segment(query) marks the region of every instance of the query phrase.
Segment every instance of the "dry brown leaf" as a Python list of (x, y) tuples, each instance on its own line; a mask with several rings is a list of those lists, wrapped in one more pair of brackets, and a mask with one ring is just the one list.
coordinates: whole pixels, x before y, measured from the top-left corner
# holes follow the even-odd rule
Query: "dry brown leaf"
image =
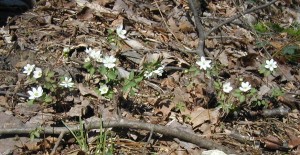
[(114, 2), (116, 0), (96, 0), (95, 3), (97, 3), (102, 6), (106, 6), (106, 5)]
[(188, 93), (187, 93), (185, 88), (176, 87), (174, 90), (174, 96), (173, 100), (172, 100), (174, 104), (183, 103), (185, 103), (189, 101), (191, 97), (192, 96)]
[(99, 98), (100, 97), (95, 91), (88, 88), (84, 86), (83, 85), (81, 82), (79, 85), (78, 83), (78, 88), (81, 94), (81, 95), (85, 96), (86, 95), (92, 95)]
[(161, 81), (161, 86), (166, 87), (170, 89), (175, 89), (173, 88), (178, 87), (178, 85), (175, 81), (174, 78), (170, 77), (172, 78), (167, 78), (163, 79), (162, 83)]
[(163, 100), (158, 104), (156, 109), (155, 110), (155, 114), (162, 114), (163, 118), (164, 117), (168, 116), (171, 111), (172, 107), (173, 109), (174, 107), (175, 106), (171, 100), (167, 99), (166, 99), (164, 100)]
[(231, 17), (235, 15), (236, 15), (237, 9), (234, 7), (229, 7), (231, 8), (227, 8), (226, 11), (225, 17)]
[(175, 33), (179, 32), (179, 28), (176, 23), (174, 19), (173, 18), (169, 18), (168, 22), (168, 26), (169, 25), (171, 30), (172, 30), (173, 33)]
[(133, 49), (138, 50), (149, 50), (149, 48), (145, 47), (143, 44), (136, 40), (131, 39), (128, 39), (124, 40), (126, 44), (133, 48)]
[(204, 135), (207, 137), (207, 136), (211, 136), (212, 132), (211, 128), (211, 124), (209, 123), (204, 123), (198, 128), (203, 134)]
[(145, 62), (148, 63), (156, 62), (161, 58), (161, 54), (159, 53), (147, 53), (147, 55), (145, 57)]
[(9, 105), (7, 101), (7, 97), (5, 96), (0, 96), (0, 106), (3, 107), (9, 107)]
[(221, 63), (222, 65), (227, 66), (228, 66), (229, 63), (227, 55), (224, 51), (220, 53), (218, 59)]
[(183, 21), (179, 23), (179, 28), (183, 33), (188, 32), (192, 32), (194, 30), (194, 26), (191, 24), (189, 24), (191, 23), (187, 21)]
[(214, 124), (218, 122), (219, 117), (219, 113), (218, 109), (213, 110), (205, 109), (201, 107), (198, 108), (198, 109), (192, 112), (191, 113), (191, 122), (193, 127), (196, 127), (202, 124), (206, 121), (210, 120), (211, 124)]
[(218, 43), (216, 39), (207, 39), (206, 41), (205, 39), (205, 44), (207, 48), (215, 48)]
[(40, 145), (38, 145), (38, 142), (34, 141), (36, 142), (32, 142), (28, 141), (30, 142), (24, 143), (24, 144), (28, 150), (32, 151), (36, 151), (40, 149)]
[(83, 8), (77, 15), (78, 19), (85, 20), (90, 20), (94, 17), (93, 12), (91, 9), (87, 8)]
[(123, 25), (123, 29), (124, 28), (123, 21), (124, 19), (125, 18), (119, 15), (117, 19), (112, 22), (110, 26), (112, 27), (116, 27), (115, 28), (121, 25)]
[(80, 105), (76, 104), (73, 108), (72, 106), (71, 108), (67, 113), (67, 115), (71, 117), (76, 117), (74, 116), (80, 117), (86, 114), (87, 114), (88, 111), (87, 110), (88, 105), (90, 104), (88, 100), (83, 100)]

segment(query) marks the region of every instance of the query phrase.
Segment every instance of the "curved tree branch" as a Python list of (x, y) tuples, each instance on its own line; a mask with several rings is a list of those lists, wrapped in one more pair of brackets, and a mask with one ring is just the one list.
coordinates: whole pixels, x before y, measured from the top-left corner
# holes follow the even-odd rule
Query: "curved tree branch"
[[(156, 132), (156, 133), (160, 133), (166, 136), (169, 136), (178, 138), (184, 141), (190, 142), (195, 144), (202, 148), (211, 149), (218, 149), (228, 153), (236, 153), (235, 151), (220, 144), (214, 142), (214, 141), (204, 138), (200, 137), (196, 134), (188, 132), (184, 130), (177, 128), (171, 128), (167, 126), (158, 125), (146, 123), (139, 121), (132, 121), (124, 119), (120, 119), (119, 121), (103, 121), (102, 127), (107, 128), (124, 128), (139, 129)], [(7, 134), (27, 134), (36, 129), (32, 127), (25, 127), (23, 128), (12, 128), (0, 129), (0, 135)], [(48, 126), (50, 127), (44, 127), (44, 131), (42, 131), (46, 134), (54, 134), (69, 133), (70, 131), (65, 127), (52, 127)], [(101, 125), (100, 122), (92, 122), (86, 124), (86, 128), (87, 130), (92, 129), (99, 129)], [(69, 126), (69, 129), (73, 131), (77, 131), (79, 130), (79, 126)]]
[(218, 25), (214, 27), (209, 31), (206, 33), (204, 38), (207, 38), (208, 34), (209, 35), (213, 32), (220, 28), (220, 27), (229, 23), (239, 18), (244, 15), (251, 13), (264, 8), (271, 5), (277, 1), (279, 0), (272, 0), (271, 2), (255, 7), (247, 10), (232, 17), (226, 20)]
[(273, 0), (269, 2), (259, 6), (249, 9), (234, 16), (212, 28), (211, 30), (206, 33), (202, 24), (199, 16), (201, 9), (199, 8), (200, 4), (198, 4), (199, 0), (188, 0), (189, 4), (190, 7), (194, 15), (195, 24), (197, 29), (198, 33), (199, 40), (198, 47), (195, 52), (196, 53), (200, 56), (204, 56), (205, 40), (210, 34), (218, 29), (222, 26), (228, 24), (244, 15), (251, 13), (264, 8), (273, 4), (279, 0)]

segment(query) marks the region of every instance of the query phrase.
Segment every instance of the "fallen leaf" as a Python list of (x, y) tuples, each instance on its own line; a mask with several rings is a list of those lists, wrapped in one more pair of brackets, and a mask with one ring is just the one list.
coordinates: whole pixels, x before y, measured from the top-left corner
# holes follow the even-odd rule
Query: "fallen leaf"
[(130, 74), (128, 71), (127, 71), (122, 67), (115, 67), (117, 68), (119, 77), (122, 78), (128, 79)]
[(156, 113), (154, 114), (160, 114), (164, 117), (168, 116), (171, 111), (172, 108), (174, 108), (174, 106), (173, 102), (169, 99), (164, 99), (166, 100), (163, 100), (156, 105), (157, 107), (154, 112)]
[(124, 52), (120, 55), (124, 56), (131, 61), (137, 64), (140, 64), (142, 59), (142, 55), (138, 53), (135, 51), (127, 51), (125, 52)]
[(221, 63), (222, 65), (227, 66), (228, 66), (229, 63), (227, 55), (224, 51), (220, 53), (218, 59)]
[(80, 117), (87, 114), (88, 110), (89, 102), (88, 100), (83, 100), (80, 105), (76, 104), (73, 108), (72, 106), (71, 108), (67, 113), (67, 115), (71, 117), (76, 117), (74, 116)]
[(143, 45), (143, 44), (136, 40), (131, 39), (128, 39), (124, 40), (126, 44), (133, 48), (133, 49), (138, 50), (150, 50), (148, 48)]
[(78, 83), (78, 88), (81, 94), (81, 95), (85, 96), (86, 95), (92, 95), (96, 97), (100, 97), (95, 91), (90, 89), (87, 87), (83, 86), (83, 85), (81, 82), (79, 85)]
[(218, 109), (213, 110), (205, 109), (201, 107), (198, 108), (198, 109), (192, 112), (191, 113), (191, 121), (192, 125), (194, 128), (202, 124), (206, 121), (210, 120), (211, 124), (214, 124), (218, 122), (219, 117), (219, 113)]
[(258, 92), (257, 100), (258, 99), (262, 99), (263, 95), (264, 95), (270, 91), (271, 89), (266, 85), (262, 85), (264, 86), (261, 86)]

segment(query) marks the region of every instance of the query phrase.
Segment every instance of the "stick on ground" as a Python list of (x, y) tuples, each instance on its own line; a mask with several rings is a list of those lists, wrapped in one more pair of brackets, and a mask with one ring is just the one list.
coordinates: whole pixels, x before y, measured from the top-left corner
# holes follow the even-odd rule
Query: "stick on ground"
[[(177, 128), (171, 128), (167, 126), (158, 125), (146, 123), (139, 121), (134, 121), (122, 119), (121, 119), (117, 121), (113, 120), (114, 121), (103, 121), (103, 127), (106, 128), (110, 128), (114, 127), (119, 128), (123, 128), (140, 129), (149, 131), (153, 130), (153, 132), (160, 133), (166, 136), (169, 136), (181, 139), (181, 140), (193, 143), (197, 145), (202, 148), (209, 149), (216, 149), (221, 150), (228, 153), (236, 153), (235, 150), (229, 148), (215, 142), (211, 140), (207, 139), (201, 137), (196, 134), (188, 132), (184, 130)], [(34, 130), (36, 128), (30, 127), (25, 127), (23, 128), (12, 128), (0, 129), (0, 135), (7, 134), (27, 134)], [(45, 127), (44, 129), (44, 133), (47, 134), (61, 134), (62, 132), (67, 133), (71, 132), (65, 127)], [(87, 130), (92, 129), (99, 129), (101, 125), (100, 122), (94, 122), (86, 124), (86, 128)], [(73, 131), (77, 131), (79, 130), (79, 126), (69, 126), (69, 129)]]

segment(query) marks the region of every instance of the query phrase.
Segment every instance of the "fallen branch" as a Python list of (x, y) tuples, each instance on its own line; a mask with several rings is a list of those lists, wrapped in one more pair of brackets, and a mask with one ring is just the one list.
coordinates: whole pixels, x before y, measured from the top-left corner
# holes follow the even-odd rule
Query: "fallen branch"
[(190, 9), (192, 10), (194, 17), (195, 23), (198, 33), (199, 40), (198, 47), (195, 52), (200, 56), (204, 56), (205, 37), (204, 28), (202, 24), (200, 19), (199, 14), (203, 14), (202, 13), (198, 11), (201, 11), (200, 5), (202, 5), (198, 3), (201, 1), (195, 0), (188, 0)]
[(247, 10), (232, 17), (226, 20), (218, 25), (214, 27), (209, 31), (206, 33), (204, 38), (205, 38), (213, 32), (220, 28), (222, 26), (232, 22), (233, 21), (239, 18), (244, 15), (251, 13), (264, 8), (271, 5), (277, 1), (279, 0), (274, 0), (270, 2), (263, 5), (258, 6)]
[(198, 33), (199, 40), (198, 47), (195, 52), (196, 53), (200, 56), (204, 56), (205, 40), (211, 33), (217, 30), (222, 26), (232, 22), (237, 19), (244, 15), (251, 13), (264, 8), (271, 5), (277, 1), (279, 0), (273, 0), (270, 2), (247, 10), (232, 17), (228, 19), (216, 26), (206, 33), (205, 34), (204, 28), (202, 24), (199, 16), (201, 9), (199, 8), (200, 4), (196, 3), (200, 1), (196, 0), (188, 0), (190, 8), (192, 11), (194, 15), (195, 24), (197, 29)]
[[(122, 119), (121, 119), (117, 121), (103, 121), (103, 124), (102, 124), (104, 128), (114, 128), (112, 127), (120, 128), (124, 128), (139, 129), (156, 132), (156, 133), (160, 133), (166, 136), (169, 136), (181, 139), (181, 140), (193, 143), (197, 145), (202, 148), (209, 149), (218, 149), (228, 153), (237, 153), (233, 150), (224, 146), (214, 142), (211, 140), (200, 137), (196, 134), (188, 132), (184, 130), (177, 128), (172, 128), (165, 126), (146, 123), (138, 121), (133, 121)], [(25, 127), (23, 128), (6, 128), (0, 129), (0, 135), (15, 134), (27, 134), (36, 129), (32, 127)], [(43, 132), (46, 134), (54, 134), (69, 133), (70, 131), (65, 127), (45, 127)], [(87, 130), (94, 129), (99, 129), (101, 125), (100, 122), (92, 122), (86, 124), (86, 128)], [(69, 126), (69, 129), (73, 131), (77, 131), (80, 129), (79, 126)]]

